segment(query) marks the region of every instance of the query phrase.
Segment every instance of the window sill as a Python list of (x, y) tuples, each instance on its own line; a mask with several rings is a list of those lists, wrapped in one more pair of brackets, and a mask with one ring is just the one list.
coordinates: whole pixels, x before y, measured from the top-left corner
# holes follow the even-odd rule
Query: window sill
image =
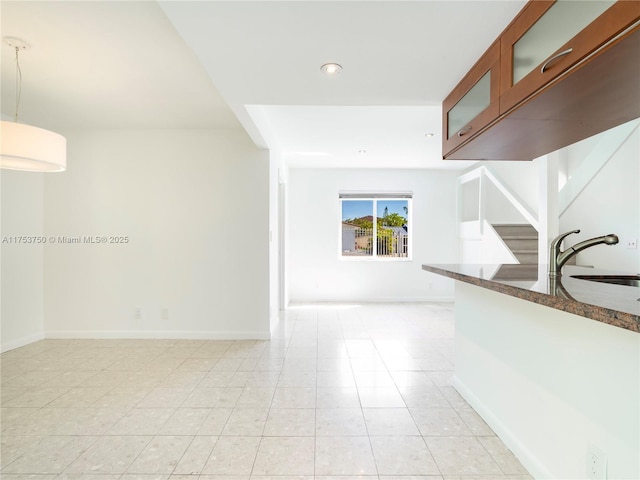
[(352, 262), (380, 262), (384, 263), (391, 262), (411, 262), (414, 260), (410, 257), (391, 257), (355, 256), (343, 256), (341, 255), (337, 258), (341, 261)]

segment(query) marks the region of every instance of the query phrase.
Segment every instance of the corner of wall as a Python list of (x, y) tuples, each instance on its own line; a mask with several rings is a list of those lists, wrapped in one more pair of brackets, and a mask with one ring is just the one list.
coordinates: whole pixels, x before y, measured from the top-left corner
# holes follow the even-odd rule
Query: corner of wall
[(44, 174), (3, 170), (0, 175), (1, 213), (1, 295), (2, 299), (0, 328), (1, 334), (1, 351), (5, 351), (20, 347), (44, 338), (44, 298), (43, 247), (46, 237), (43, 232), (44, 188)]

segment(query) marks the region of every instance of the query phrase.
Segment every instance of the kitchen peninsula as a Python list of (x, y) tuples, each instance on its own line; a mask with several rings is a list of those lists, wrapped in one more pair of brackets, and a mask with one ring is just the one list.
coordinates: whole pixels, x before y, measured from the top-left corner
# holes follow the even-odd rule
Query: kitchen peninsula
[[(456, 368), (453, 385), (495, 431), (535, 478), (601, 478), (640, 479), (640, 319), (640, 288), (605, 284), (573, 278), (572, 275), (610, 273), (583, 267), (565, 266), (560, 283), (550, 282), (545, 265), (423, 265), (423, 270), (455, 279), (456, 353)], [(599, 458), (596, 476), (591, 476), (593, 454)]]

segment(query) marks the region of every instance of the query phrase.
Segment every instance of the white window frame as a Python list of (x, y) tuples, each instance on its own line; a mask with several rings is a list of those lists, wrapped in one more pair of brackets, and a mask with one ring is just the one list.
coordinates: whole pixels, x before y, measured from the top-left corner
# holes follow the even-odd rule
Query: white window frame
[[(369, 262), (408, 262), (412, 261), (413, 249), (413, 208), (412, 204), (413, 196), (413, 192), (391, 193), (378, 192), (374, 193), (368, 192), (364, 193), (358, 192), (341, 192), (338, 196), (340, 221), (338, 224), (338, 258), (342, 261)], [(406, 200), (408, 212), (407, 215), (407, 235), (408, 233), (407, 246), (408, 252), (406, 257), (398, 257), (378, 256), (377, 251), (377, 243), (371, 254), (367, 256), (343, 255), (342, 244), (343, 237), (342, 224), (342, 204), (344, 200), (369, 200), (373, 201), (373, 238), (377, 238), (377, 205), (379, 201), (400, 200)]]

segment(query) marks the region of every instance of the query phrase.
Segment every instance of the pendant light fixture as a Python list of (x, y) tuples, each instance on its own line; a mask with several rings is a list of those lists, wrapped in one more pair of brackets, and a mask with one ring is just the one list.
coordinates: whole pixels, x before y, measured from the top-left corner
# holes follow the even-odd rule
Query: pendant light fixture
[(16, 75), (16, 99), (14, 121), (0, 121), (0, 167), (6, 169), (39, 172), (58, 172), (66, 170), (66, 138), (54, 132), (40, 128), (24, 124), (18, 122), (18, 114), (22, 83), (22, 75), (19, 62), (19, 52), (27, 50), (29, 46), (26, 42), (12, 37), (5, 37), (4, 40), (6, 44), (15, 49)]

